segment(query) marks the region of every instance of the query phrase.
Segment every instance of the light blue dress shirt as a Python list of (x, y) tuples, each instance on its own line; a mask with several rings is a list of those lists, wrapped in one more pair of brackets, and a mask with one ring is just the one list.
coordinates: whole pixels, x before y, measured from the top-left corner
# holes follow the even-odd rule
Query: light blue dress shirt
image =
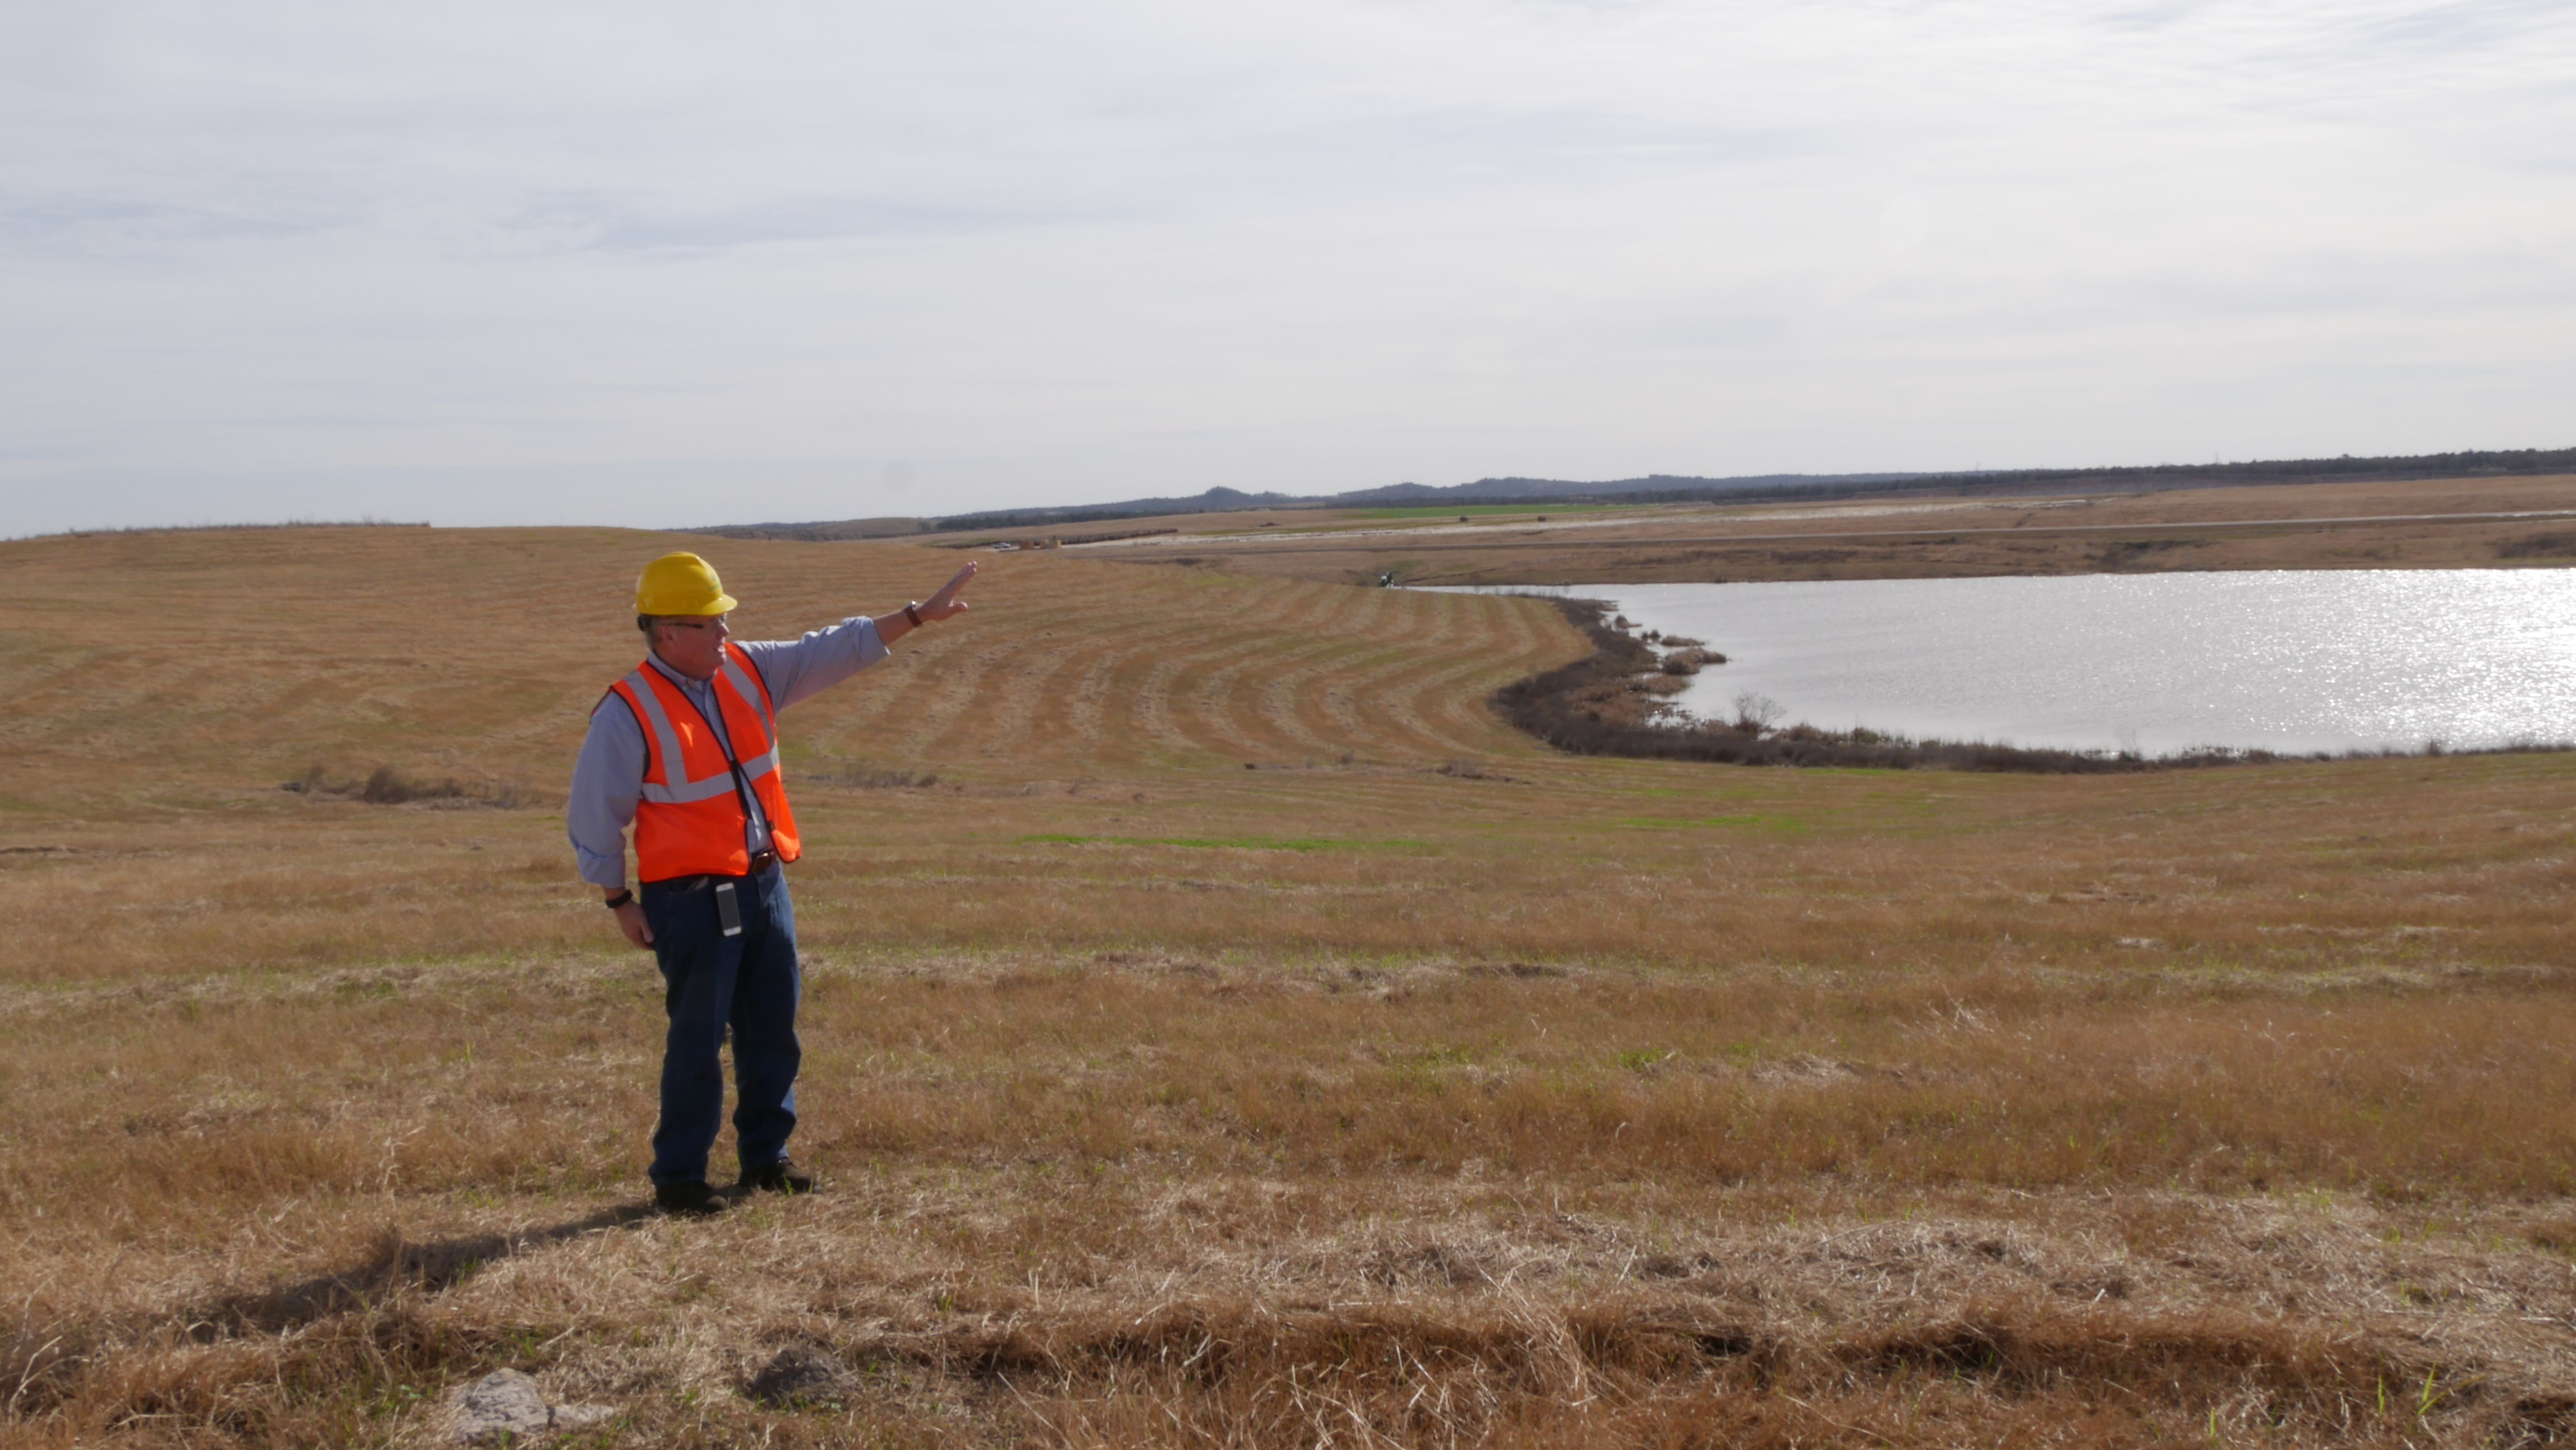
[[(594, 711), (574, 769), (567, 809), (567, 829), (582, 879), (612, 890), (627, 882), (625, 830), (633, 821), (649, 756), (643, 728), (623, 701), (605, 693)], [(776, 711), (782, 711), (885, 657), (887, 650), (870, 617), (855, 616), (792, 641), (733, 642), (759, 670)], [(646, 663), (683, 690), (722, 738), (726, 733), (712, 683), (687, 679), (649, 655)], [(770, 828), (753, 799), (746, 846), (754, 853), (769, 848)]]

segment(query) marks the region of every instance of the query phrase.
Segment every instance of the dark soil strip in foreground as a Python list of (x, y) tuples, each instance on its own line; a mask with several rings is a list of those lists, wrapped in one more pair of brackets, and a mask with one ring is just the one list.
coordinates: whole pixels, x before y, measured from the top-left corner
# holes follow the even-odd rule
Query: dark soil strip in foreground
[[(1759, 765), (2075, 773), (2118, 773), (2410, 753), (2388, 752), (2306, 755), (2213, 749), (2158, 756), (1912, 739), (1868, 730), (1834, 732), (1802, 724), (1777, 729), (1745, 722), (1675, 722), (1671, 707), (1643, 685), (1661, 668), (1661, 658), (1643, 642), (1604, 621), (1610, 605), (1596, 600), (1549, 599), (1595, 645), (1592, 656), (1504, 687), (1489, 700), (1508, 722), (1561, 750), (1576, 754)], [(2568, 749), (2566, 745), (2534, 743), (2491, 750), (2448, 752), (2432, 747), (2422, 754), (2479, 754)]]

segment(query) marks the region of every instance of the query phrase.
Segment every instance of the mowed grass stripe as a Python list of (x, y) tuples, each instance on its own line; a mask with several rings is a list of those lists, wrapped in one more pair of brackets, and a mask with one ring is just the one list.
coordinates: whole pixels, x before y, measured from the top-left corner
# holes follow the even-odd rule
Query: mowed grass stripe
[(1243, 600), (1244, 615), (1190, 650), (1169, 689), (1175, 704), (1174, 725), (1183, 738), (1211, 753), (1230, 755), (1274, 754), (1303, 746), (1269, 727), (1259, 699), (1263, 684), (1255, 672), (1312, 656), (1336, 630), (1330, 595), (1349, 596), (1356, 591), (1312, 586), (1294, 591), (1258, 590), (1259, 600)]
[[(1458, 681), (1480, 673), (1474, 663), (1440, 666), (1428, 671), (1406, 673), (1385, 692), (1380, 703), (1398, 727), (1421, 740), (1424, 748), (1437, 752), (1467, 748), (1461, 740), (1433, 723), (1439, 712), (1437, 695)], [(1469, 600), (1463, 596), (1418, 595), (1411, 598), (1422, 636), (1440, 640), (1452, 649), (1469, 648), (1482, 641), (1481, 632), (1460, 628), (1468, 611), (1458, 607)], [(1434, 698), (1426, 705), (1426, 693)], [(1490, 740), (1492, 732), (1480, 732)]]
[(1296, 755), (1352, 748), (1311, 728), (1294, 710), (1293, 700), (1332, 675), (1344, 653), (1343, 641), (1358, 613), (1359, 592), (1342, 588), (1310, 592), (1286, 624), (1306, 636), (1301, 642), (1266, 659), (1244, 662), (1253, 675), (1243, 682), (1240, 721), (1250, 738), (1269, 750)]
[(1406, 676), (1386, 695), (1385, 706), (1401, 727), (1421, 738), (1434, 752), (1467, 752), (1511, 748), (1500, 725), (1482, 706), (1483, 691), (1473, 687), (1489, 676), (1498, 684), (1511, 673), (1509, 667), (1496, 671), (1495, 664), (1505, 658), (1497, 648), (1500, 633), (1489, 625), (1485, 604), (1535, 610), (1546, 606), (1519, 601), (1489, 600), (1466, 596), (1422, 596), (1432, 615), (1425, 633), (1444, 642), (1444, 665)]
[[(1466, 679), (1504, 679), (1527, 667), (1541, 630), (1554, 624), (1541, 607), (1505, 600), (1453, 600), (1282, 580), (1222, 578), (1040, 557), (998, 568), (971, 634), (929, 639), (855, 705), (829, 704), (835, 717), (816, 732), (829, 754), (877, 755), (859, 743), (874, 733), (907, 763), (1007, 761), (1023, 767), (1064, 771), (1159, 761), (1328, 758), (1344, 753), (1400, 758), (1512, 747), (1513, 739), (1484, 714), (1479, 690), (1433, 723), (1418, 698)], [(1554, 657), (1580, 647), (1570, 631), (1559, 630)], [(890, 731), (870, 732), (861, 721), (901, 722)], [(1024, 623), (1034, 611), (1046, 621), (1033, 631)]]

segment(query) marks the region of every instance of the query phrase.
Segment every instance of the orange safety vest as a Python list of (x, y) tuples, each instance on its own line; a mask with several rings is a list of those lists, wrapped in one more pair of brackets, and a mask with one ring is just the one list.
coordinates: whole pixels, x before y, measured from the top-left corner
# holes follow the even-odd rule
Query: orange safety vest
[(733, 760), (693, 700), (648, 661), (609, 687), (635, 713), (647, 740), (648, 758), (634, 825), (639, 879), (647, 882), (699, 875), (744, 875), (750, 867), (746, 834), (749, 818), (739, 795), (744, 788), (753, 792), (770, 829), (771, 847), (782, 862), (796, 860), (802, 851), (780, 772), (772, 701), (757, 667), (744, 652), (728, 641), (713, 684), (727, 738), (737, 747)]

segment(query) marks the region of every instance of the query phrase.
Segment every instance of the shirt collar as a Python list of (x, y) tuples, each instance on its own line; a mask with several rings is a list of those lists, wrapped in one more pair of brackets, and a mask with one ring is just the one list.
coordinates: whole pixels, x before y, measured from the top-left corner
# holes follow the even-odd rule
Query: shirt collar
[(695, 692), (711, 689), (713, 680), (701, 681), (685, 676), (660, 659), (658, 654), (648, 650), (647, 664), (684, 690)]

